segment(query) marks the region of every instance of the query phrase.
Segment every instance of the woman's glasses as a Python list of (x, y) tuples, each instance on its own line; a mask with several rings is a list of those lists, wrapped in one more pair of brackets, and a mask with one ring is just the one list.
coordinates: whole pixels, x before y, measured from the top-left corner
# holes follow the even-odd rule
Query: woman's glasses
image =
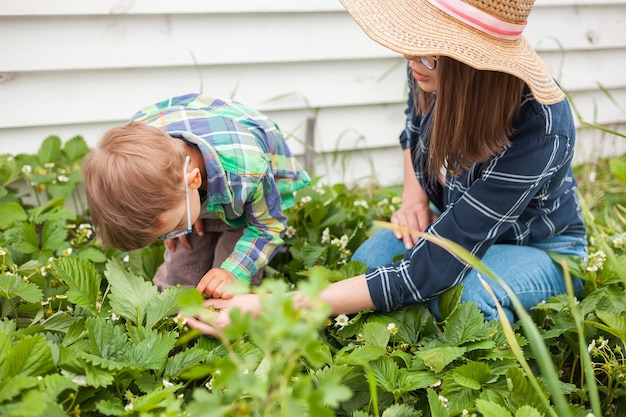
[(421, 62), (426, 68), (430, 70), (434, 70), (437, 64), (437, 62), (439, 58), (435, 56), (419, 56), (419, 58)]

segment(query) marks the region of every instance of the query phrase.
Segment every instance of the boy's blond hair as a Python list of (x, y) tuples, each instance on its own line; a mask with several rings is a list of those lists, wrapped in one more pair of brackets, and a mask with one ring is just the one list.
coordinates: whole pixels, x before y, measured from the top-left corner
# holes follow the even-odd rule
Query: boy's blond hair
[(154, 127), (132, 121), (128, 124), (112, 128), (105, 132), (96, 147), (87, 154), (82, 165), (85, 188), (92, 222), (98, 235), (104, 244), (125, 251), (137, 249), (146, 246), (156, 238), (155, 229), (162, 226), (159, 217), (184, 199), (183, 166), (187, 154), (181, 140), (174, 138)]

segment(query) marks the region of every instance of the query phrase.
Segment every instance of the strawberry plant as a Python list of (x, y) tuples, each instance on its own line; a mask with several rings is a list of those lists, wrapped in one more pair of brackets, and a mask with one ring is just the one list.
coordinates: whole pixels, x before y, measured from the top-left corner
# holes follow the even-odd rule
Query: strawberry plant
[[(390, 313), (366, 311), (350, 316), (328, 317), (328, 307), (319, 303), (309, 310), (295, 310), (287, 293), (295, 287), (314, 297), (328, 283), (365, 272), (365, 264), (350, 260), (353, 252), (401, 203), (397, 189), (379, 187), (351, 188), (343, 184), (323, 185), (321, 179), (295, 196), (297, 203), (288, 213), (289, 223), (284, 250), (273, 259), (263, 284), (256, 289), (265, 305), (259, 318), (233, 313), (231, 324), (218, 339), (204, 336), (186, 327), (185, 315), (202, 314), (210, 320), (212, 312), (201, 309), (202, 298), (194, 289), (170, 288), (160, 293), (150, 281), (163, 256), (161, 243), (128, 253), (101, 246), (91, 225), (81, 189), (80, 162), (88, 148), (80, 136), (65, 142), (50, 136), (35, 155), (0, 155), (0, 415), (15, 416), (301, 416), (399, 417), (404, 416), (618, 416), (626, 414), (625, 357), (626, 210), (623, 157), (577, 168), (590, 236), (589, 257), (584, 263), (556, 257), (570, 273), (583, 277), (587, 285), (580, 300), (568, 294), (542, 302), (514, 323), (486, 321), (474, 303), (459, 303), (460, 287), (447, 292), (440, 298), (441, 321), (437, 321), (423, 304)], [(594, 168), (593, 184), (585, 180)]]

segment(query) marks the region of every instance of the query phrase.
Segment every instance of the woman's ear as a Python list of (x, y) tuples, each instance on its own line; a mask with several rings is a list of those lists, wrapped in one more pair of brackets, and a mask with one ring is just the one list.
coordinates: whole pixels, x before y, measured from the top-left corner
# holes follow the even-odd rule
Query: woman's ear
[(197, 168), (193, 168), (187, 175), (187, 179), (189, 182), (189, 187), (193, 189), (199, 189), (202, 184), (202, 179), (200, 170)]

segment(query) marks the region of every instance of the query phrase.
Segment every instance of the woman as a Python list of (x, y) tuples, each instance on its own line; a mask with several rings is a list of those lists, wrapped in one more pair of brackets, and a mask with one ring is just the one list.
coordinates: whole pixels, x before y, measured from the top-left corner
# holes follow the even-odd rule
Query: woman
[[(405, 163), (405, 179), (402, 208), (392, 216), (392, 223), (452, 240), (479, 258), (512, 288), (526, 308), (565, 291), (563, 271), (549, 257), (547, 251), (582, 257), (586, 256), (586, 234), (571, 169), (575, 138), (575, 128), (568, 102), (545, 65), (521, 34), (534, 1), (522, 0), (342, 0), (343, 5), (366, 33), (378, 43), (404, 55), (409, 63), (410, 92), (407, 113), (407, 127), (401, 138)], [(443, 291), (463, 283), (462, 300), (473, 300), (489, 320), (499, 317), (494, 302), (481, 285), (476, 271), (447, 251), (413, 233), (384, 230), (376, 234), (357, 251), (353, 258), (366, 261), (370, 267), (366, 274), (331, 284), (319, 296), (330, 305), (332, 314), (354, 313), (364, 309), (393, 310), (411, 304), (431, 301), (429, 306), (437, 315), (436, 300)], [(228, 323), (228, 313), (233, 307), (255, 312), (260, 308), (255, 295), (239, 295), (231, 301), (208, 300), (220, 313), (218, 321), (211, 326), (193, 319), (189, 324), (211, 334)], [(513, 306), (502, 288), (490, 282), (509, 319), (514, 319)], [(308, 301), (296, 296), (298, 306), (307, 307)], [(401, 261), (390, 263), (398, 252), (405, 255)], [(582, 281), (575, 278), (575, 291), (581, 291)]]

